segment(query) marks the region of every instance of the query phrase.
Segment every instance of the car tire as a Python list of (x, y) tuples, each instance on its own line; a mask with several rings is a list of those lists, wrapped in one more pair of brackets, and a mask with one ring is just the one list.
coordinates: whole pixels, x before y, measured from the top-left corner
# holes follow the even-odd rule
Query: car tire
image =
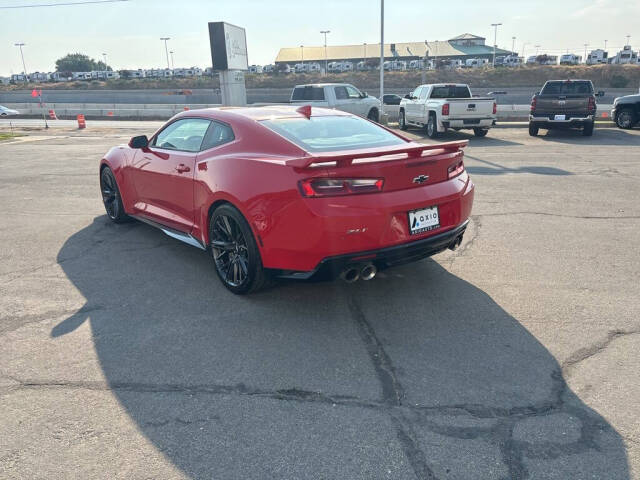
[(594, 122), (588, 122), (590, 123), (585, 123), (583, 126), (582, 132), (583, 136), (591, 136), (593, 135), (594, 127)]
[(112, 222), (117, 223), (122, 223), (127, 221), (131, 218), (126, 214), (117, 182), (115, 176), (112, 171), (108, 166), (102, 168), (100, 175), (100, 187), (104, 205), (107, 215)]
[(434, 139), (438, 137), (437, 125), (437, 121), (435, 113), (433, 113), (433, 112), (429, 114), (429, 118), (426, 127), (425, 126), (426, 132), (428, 137)]
[(480, 128), (475, 128), (473, 129), (475, 137), (484, 137), (487, 135), (488, 131), (488, 129)]
[(210, 249), (214, 262), (216, 272), (222, 283), (232, 293), (241, 295), (258, 291), (266, 284), (267, 274), (263, 268), (260, 253), (249, 224), (238, 209), (229, 204), (223, 204), (215, 209), (210, 217), (209, 228)]
[(398, 122), (399, 124), (399, 128), (404, 131), (405, 130), (407, 130), (407, 126), (406, 122), (405, 111), (400, 109)]
[(626, 108), (618, 112), (616, 119), (616, 124), (619, 128), (624, 129), (630, 129), (634, 126), (635, 122), (633, 111), (630, 109)]
[(367, 116), (367, 119), (374, 122), (379, 123), (379, 112), (377, 108), (372, 108), (369, 112)]
[(538, 135), (539, 131), (539, 127), (535, 125), (530, 123), (529, 126), (529, 135), (534, 137)]

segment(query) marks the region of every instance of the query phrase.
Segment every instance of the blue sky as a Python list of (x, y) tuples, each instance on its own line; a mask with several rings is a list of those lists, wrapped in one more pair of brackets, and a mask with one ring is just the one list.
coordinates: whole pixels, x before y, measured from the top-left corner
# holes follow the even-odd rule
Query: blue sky
[[(164, 47), (159, 37), (170, 36), (169, 48), (174, 51), (176, 66), (210, 66), (207, 22), (223, 20), (247, 28), (249, 63), (271, 64), (281, 46), (322, 45), (320, 30), (331, 30), (327, 42), (335, 44), (377, 43), (379, 39), (379, 0), (309, 0), (175, 0), (171, 1), (131, 0), (127, 2), (35, 8), (0, 9), (0, 75), (22, 72), (22, 67), (16, 42), (26, 42), (25, 59), (28, 71), (52, 71), (56, 59), (70, 52), (81, 52), (98, 59), (106, 51), (108, 63), (116, 69), (160, 67), (166, 65)], [(497, 0), (448, 2), (425, 0), (385, 0), (385, 42), (444, 40), (466, 32), (487, 37), (487, 44), (492, 44), (493, 34), (490, 24), (496, 22), (504, 24), (498, 29), (498, 46), (510, 49), (513, 35), (517, 37), (515, 49), (522, 53), (523, 43), (528, 43), (525, 54), (534, 54), (536, 44), (541, 45), (540, 52), (558, 54), (567, 51), (583, 55), (585, 42), (592, 48), (602, 48), (606, 38), (610, 50), (618, 51), (626, 42), (626, 34), (631, 35), (631, 44), (640, 47), (640, 0), (533, 0), (521, 1)], [(0, 0), (0, 7), (42, 3), (74, 2), (78, 0)]]

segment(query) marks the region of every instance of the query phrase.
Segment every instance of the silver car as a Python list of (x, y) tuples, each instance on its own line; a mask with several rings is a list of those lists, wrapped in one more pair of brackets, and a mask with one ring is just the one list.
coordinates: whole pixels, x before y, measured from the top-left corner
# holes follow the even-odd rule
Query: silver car
[(4, 117), (7, 116), (15, 115), (19, 115), (19, 111), (12, 109), (10, 109), (1, 105), (0, 106), (0, 116)]

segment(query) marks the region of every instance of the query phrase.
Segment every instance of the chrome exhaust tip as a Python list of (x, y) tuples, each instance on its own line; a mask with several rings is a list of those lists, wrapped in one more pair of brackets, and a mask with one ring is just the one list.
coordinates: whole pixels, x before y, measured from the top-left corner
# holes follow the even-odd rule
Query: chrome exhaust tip
[(366, 263), (362, 268), (360, 272), (360, 276), (362, 280), (367, 281), (371, 280), (375, 277), (377, 273), (377, 269), (375, 265), (372, 263)]
[(460, 235), (450, 244), (448, 248), (453, 251), (454, 251), (461, 245), (463, 237), (463, 235)]
[(346, 268), (341, 272), (340, 277), (343, 280), (348, 283), (353, 283), (360, 279), (360, 273), (359, 269), (355, 266), (351, 266)]

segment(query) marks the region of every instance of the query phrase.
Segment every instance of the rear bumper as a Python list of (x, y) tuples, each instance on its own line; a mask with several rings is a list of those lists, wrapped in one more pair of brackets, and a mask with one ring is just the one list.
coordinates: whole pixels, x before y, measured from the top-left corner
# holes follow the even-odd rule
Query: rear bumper
[(450, 118), (442, 119), (441, 124), (442, 129), (447, 128), (469, 129), (474, 128), (489, 128), (495, 125), (496, 119), (493, 117), (483, 117), (481, 118), (467, 118), (463, 119), (457, 118)]
[(318, 265), (314, 270), (307, 272), (279, 272), (278, 278), (301, 280), (316, 279), (329, 279), (336, 278), (348, 265), (367, 262), (374, 263), (378, 269), (382, 269), (416, 261), (429, 257), (442, 251), (453, 245), (465, 232), (470, 220), (465, 220), (463, 223), (447, 231), (432, 236), (408, 243), (380, 249), (353, 253), (325, 258)]
[(593, 122), (596, 114), (591, 115), (581, 116), (573, 116), (569, 115), (563, 120), (556, 120), (553, 114), (546, 115), (537, 114), (529, 115), (529, 119), (530, 123), (541, 124), (553, 124), (562, 125), (581, 124)]

